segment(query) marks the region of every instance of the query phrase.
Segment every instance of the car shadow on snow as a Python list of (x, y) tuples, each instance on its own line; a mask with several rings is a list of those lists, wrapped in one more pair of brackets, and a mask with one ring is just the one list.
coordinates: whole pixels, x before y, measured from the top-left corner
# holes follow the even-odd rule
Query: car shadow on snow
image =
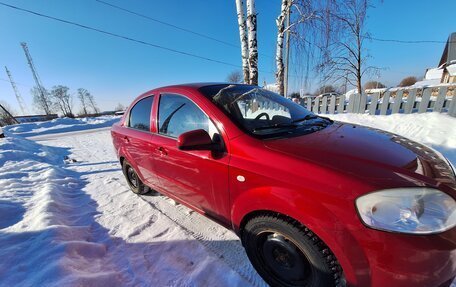
[[(122, 238), (111, 235), (114, 231), (106, 228), (95, 220), (100, 216), (98, 204), (84, 191), (88, 182), (84, 179), (87, 174), (70, 170), (63, 160), (55, 161), (56, 156), (63, 158), (69, 155), (69, 148), (45, 147), (47, 151), (52, 153), (54, 159), (46, 163), (38, 164), (32, 172), (47, 176), (44, 180), (33, 183), (11, 178), (24, 188), (28, 188), (30, 197), (28, 201), (21, 203), (0, 200), (0, 211), (1, 215), (0, 230), (0, 286), (29, 286), (33, 285), (60, 286), (64, 285), (77, 286), (210, 286), (263, 286), (264, 282), (253, 270), (238, 240), (206, 240), (188, 235), (189, 240), (171, 240), (177, 226), (170, 226), (162, 230), (133, 230)], [(151, 228), (155, 219), (150, 215)], [(99, 170), (92, 173), (106, 172), (111, 170)], [(137, 236), (146, 236), (133, 242)], [(242, 254), (235, 257), (229, 254)]]

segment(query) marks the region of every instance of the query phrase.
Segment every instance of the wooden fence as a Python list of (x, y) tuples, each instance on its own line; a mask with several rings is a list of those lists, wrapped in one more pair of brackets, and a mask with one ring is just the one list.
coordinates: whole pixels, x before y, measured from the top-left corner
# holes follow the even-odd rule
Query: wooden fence
[(315, 113), (320, 114), (353, 113), (367, 113), (373, 115), (384, 115), (396, 113), (406, 113), (404, 114), (432, 112), (446, 113), (451, 116), (456, 117), (456, 85), (454, 86), (444, 86), (408, 89), (403, 89), (370, 94), (353, 94), (349, 96), (343, 95), (338, 96), (334, 95), (326, 97), (310, 97), (301, 99), (301, 105)]

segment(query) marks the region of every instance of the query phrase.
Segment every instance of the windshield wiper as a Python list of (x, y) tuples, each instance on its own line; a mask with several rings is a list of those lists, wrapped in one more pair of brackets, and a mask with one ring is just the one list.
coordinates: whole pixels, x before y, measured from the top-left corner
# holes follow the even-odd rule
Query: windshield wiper
[(306, 121), (312, 119), (318, 118), (318, 116), (311, 114), (306, 115), (305, 117), (297, 119), (292, 121), (291, 123), (295, 123), (303, 121)]
[[(311, 114), (309, 114), (305, 116), (305, 117), (294, 120), (289, 123), (283, 123), (275, 124), (270, 126), (266, 126), (255, 128), (254, 127), (253, 132), (255, 132), (261, 130), (271, 129), (282, 128), (296, 128), (300, 126), (300, 125), (295, 124), (299, 122), (317, 118), (319, 118), (318, 116)], [(316, 125), (323, 126), (320, 124), (314, 124)]]

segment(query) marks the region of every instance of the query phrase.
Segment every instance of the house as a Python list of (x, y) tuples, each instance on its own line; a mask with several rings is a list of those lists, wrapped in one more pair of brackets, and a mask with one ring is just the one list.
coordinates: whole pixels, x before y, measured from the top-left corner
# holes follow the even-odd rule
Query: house
[(449, 36), (449, 37), (447, 42), (441, 59), (439, 63), (439, 66), (443, 67), (442, 77), (441, 79), (441, 83), (456, 83), (456, 31)]
[(456, 31), (449, 36), (446, 44), (441, 58), (437, 67), (427, 69), (423, 81), (417, 83), (424, 83), (428, 85), (444, 83), (456, 83)]
[(450, 65), (446, 66), (442, 77), (442, 83), (456, 83), (456, 61), (452, 61), (451, 63), (450, 61)]

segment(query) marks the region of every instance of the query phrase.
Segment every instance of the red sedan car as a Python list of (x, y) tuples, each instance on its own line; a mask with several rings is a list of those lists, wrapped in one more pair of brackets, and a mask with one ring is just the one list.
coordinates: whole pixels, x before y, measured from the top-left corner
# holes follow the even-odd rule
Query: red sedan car
[(456, 181), (454, 172), (445, 158), (426, 147), (394, 134), (361, 126), (337, 122), (313, 114), (301, 106), (283, 97), (255, 86), (224, 84), (187, 84), (160, 88), (144, 93), (133, 102), (120, 122), (111, 127), (113, 142), (128, 183), (134, 193), (141, 194), (152, 189), (172, 198), (232, 229), (238, 234), (253, 265), (266, 282), (272, 286), (449, 286), (456, 274)]

